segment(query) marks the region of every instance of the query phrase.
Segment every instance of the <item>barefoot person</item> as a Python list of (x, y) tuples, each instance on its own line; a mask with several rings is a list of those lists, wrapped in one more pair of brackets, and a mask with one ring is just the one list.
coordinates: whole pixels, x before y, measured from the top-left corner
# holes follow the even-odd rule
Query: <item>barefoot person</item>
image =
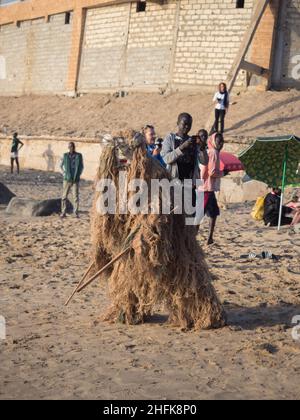
[(74, 142), (70, 142), (68, 147), (70, 152), (64, 154), (62, 161), (61, 166), (64, 176), (63, 188), (62, 207), (62, 211), (61, 216), (63, 219), (66, 215), (67, 207), (67, 200), (70, 190), (72, 190), (73, 200), (74, 213), (75, 217), (79, 218), (79, 189), (80, 177), (82, 173), (84, 168), (83, 163), (83, 159), (81, 154), (76, 152)]
[(216, 192), (220, 191), (220, 185), (221, 177), (224, 175), (222, 171), (220, 171), (220, 152), (224, 145), (224, 139), (222, 134), (218, 133), (209, 138), (209, 150), (208, 154), (209, 158), (209, 162), (207, 166), (201, 165), (201, 178), (204, 184), (202, 188), (204, 192), (204, 211), (206, 216), (210, 218), (210, 231), (208, 241), (207, 243), (210, 245), (214, 243), (213, 237), (217, 218), (220, 214), (219, 208), (215, 194)]
[(19, 157), (18, 159), (20, 149), (25, 145), (18, 139), (18, 133), (14, 133), (12, 142), (11, 153), (11, 172), (13, 175), (14, 169), (14, 161), (16, 161), (17, 168), (17, 172), (19, 175), (20, 170), (19, 161)]
[(217, 91), (215, 95), (213, 101), (215, 104), (215, 118), (214, 131), (217, 132), (224, 133), (225, 121), (225, 116), (228, 111), (229, 107), (229, 94), (227, 90), (227, 85), (224, 83), (220, 83), (218, 93)]

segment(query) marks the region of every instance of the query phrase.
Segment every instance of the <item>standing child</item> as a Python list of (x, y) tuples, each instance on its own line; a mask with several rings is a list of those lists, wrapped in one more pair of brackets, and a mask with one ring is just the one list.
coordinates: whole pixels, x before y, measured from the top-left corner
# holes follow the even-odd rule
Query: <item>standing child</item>
[(11, 153), (11, 172), (13, 175), (14, 167), (14, 161), (16, 161), (17, 168), (17, 172), (19, 175), (20, 169), (18, 155), (19, 151), (23, 146), (24, 145), (18, 138), (18, 133), (14, 133), (12, 142)]
[[(215, 95), (213, 101), (215, 104), (215, 119), (214, 130), (215, 132), (219, 132), (224, 133), (225, 120), (225, 116), (228, 111), (229, 107), (229, 94), (227, 90), (227, 85), (224, 83), (220, 83), (218, 93), (217, 91)], [(220, 131), (219, 128), (219, 124), (220, 126)]]
[(204, 212), (206, 216), (210, 218), (210, 231), (208, 241), (208, 246), (214, 243), (213, 236), (217, 218), (220, 214), (220, 211), (215, 194), (216, 192), (220, 191), (221, 177), (223, 176), (223, 172), (220, 169), (220, 152), (224, 145), (224, 139), (222, 134), (218, 133), (209, 138), (209, 161), (208, 166), (200, 165), (201, 171), (201, 178), (203, 181), (203, 187), (201, 188), (204, 192)]

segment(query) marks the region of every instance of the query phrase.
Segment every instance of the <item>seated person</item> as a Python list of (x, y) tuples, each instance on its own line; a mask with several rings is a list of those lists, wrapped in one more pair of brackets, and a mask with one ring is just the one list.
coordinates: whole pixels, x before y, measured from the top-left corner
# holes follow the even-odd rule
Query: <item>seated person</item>
[(293, 196), (291, 200), (287, 205), (289, 207), (293, 210), (290, 217), (294, 218), (292, 220), (291, 226), (296, 226), (294, 225), (300, 224), (300, 199), (297, 194), (293, 194)]
[[(281, 199), (281, 189), (277, 188), (272, 188), (272, 192), (267, 195), (264, 202), (264, 219), (265, 225), (272, 226), (278, 226), (279, 220), (280, 209)], [(291, 217), (293, 217), (293, 209), (284, 205), (282, 209), (281, 225), (291, 225)]]
[(293, 219), (291, 225), (291, 227), (295, 226), (299, 224), (300, 224), (300, 208), (298, 209), (293, 214)]
[(294, 192), (292, 195), (291, 201), (286, 204), (287, 206), (291, 208), (296, 209), (300, 208), (300, 199), (297, 193), (298, 192)]

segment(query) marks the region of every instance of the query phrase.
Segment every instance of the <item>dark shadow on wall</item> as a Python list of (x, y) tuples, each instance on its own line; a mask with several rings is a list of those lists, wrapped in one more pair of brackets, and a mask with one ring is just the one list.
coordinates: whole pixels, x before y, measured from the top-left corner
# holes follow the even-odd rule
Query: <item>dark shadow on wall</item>
[(253, 330), (262, 327), (273, 327), (281, 325), (291, 328), (293, 327), (292, 322), (293, 317), (300, 314), (300, 305), (296, 305), (282, 302), (282, 303), (272, 306), (259, 306), (250, 308), (231, 305), (225, 308), (227, 314), (229, 326), (237, 326), (247, 330)]
[[(284, 34), (283, 45), (279, 45), (279, 38), (277, 33), (275, 48), (276, 50), (279, 48), (283, 48), (284, 53), (283, 58), (281, 65), (281, 72), (280, 83), (278, 87), (279, 90), (283, 90), (289, 87), (294, 88), (300, 91), (300, 76), (298, 80), (292, 77), (290, 73), (292, 65), (297, 65), (297, 63), (293, 64), (291, 63), (292, 57), (296, 55), (300, 55), (300, 10), (293, 5), (293, 0), (283, 0), (286, 1), (286, 5), (281, 7), (286, 8), (286, 12), (284, 12), (285, 17), (283, 22), (279, 22), (278, 27), (283, 27)], [(292, 49), (292, 45), (295, 41), (293, 39), (293, 34), (296, 34), (299, 39), (299, 51), (295, 51), (295, 48)], [(297, 22), (299, 24), (292, 24), (290, 17)], [(273, 63), (276, 64), (276, 59)], [(277, 87), (278, 80), (275, 86)], [(289, 11), (287, 14), (287, 9)], [(297, 62), (300, 64), (300, 61)]]
[(43, 157), (46, 161), (47, 167), (47, 171), (55, 172), (55, 160), (54, 153), (53, 153), (51, 144), (48, 144), (48, 148), (46, 150), (43, 154)]

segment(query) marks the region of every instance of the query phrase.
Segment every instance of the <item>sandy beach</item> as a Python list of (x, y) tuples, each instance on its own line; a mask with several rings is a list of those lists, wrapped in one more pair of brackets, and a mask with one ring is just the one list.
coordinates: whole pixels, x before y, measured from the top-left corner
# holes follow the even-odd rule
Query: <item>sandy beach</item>
[[(201, 400), (300, 400), (300, 0), (167, 0), (59, 0), (0, 0), (0, 400), (96, 400), (97, 415), (199, 415)], [(155, 408), (147, 413), (146, 401)]]
[[(206, 247), (207, 221), (202, 226), (199, 238), (213, 275), (214, 285), (228, 314), (228, 326), (220, 330), (186, 333), (167, 325), (167, 313), (160, 307), (149, 323), (139, 326), (99, 323), (99, 316), (108, 303), (105, 282), (95, 283), (81, 293), (65, 308), (65, 301), (89, 264), (90, 229), (89, 224), (89, 208), (93, 192), (91, 183), (83, 182), (81, 186), (81, 217), (78, 221), (70, 217), (62, 221), (57, 215), (46, 218), (24, 218), (6, 215), (4, 205), (0, 209), (0, 315), (5, 317), (7, 325), (7, 340), (0, 340), (0, 399), (72, 399), (217, 399), (299, 399), (300, 343), (292, 339), (292, 318), (300, 313), (300, 235), (290, 235), (286, 227), (279, 233), (274, 229), (268, 229), (250, 218), (252, 203), (229, 206), (223, 211), (217, 227), (215, 245)], [(61, 174), (25, 170), (20, 176), (8, 174), (8, 167), (0, 167), (0, 180), (19, 197), (34, 198), (59, 198), (61, 193)], [(277, 261), (241, 259), (239, 255), (268, 249), (281, 258)]]

